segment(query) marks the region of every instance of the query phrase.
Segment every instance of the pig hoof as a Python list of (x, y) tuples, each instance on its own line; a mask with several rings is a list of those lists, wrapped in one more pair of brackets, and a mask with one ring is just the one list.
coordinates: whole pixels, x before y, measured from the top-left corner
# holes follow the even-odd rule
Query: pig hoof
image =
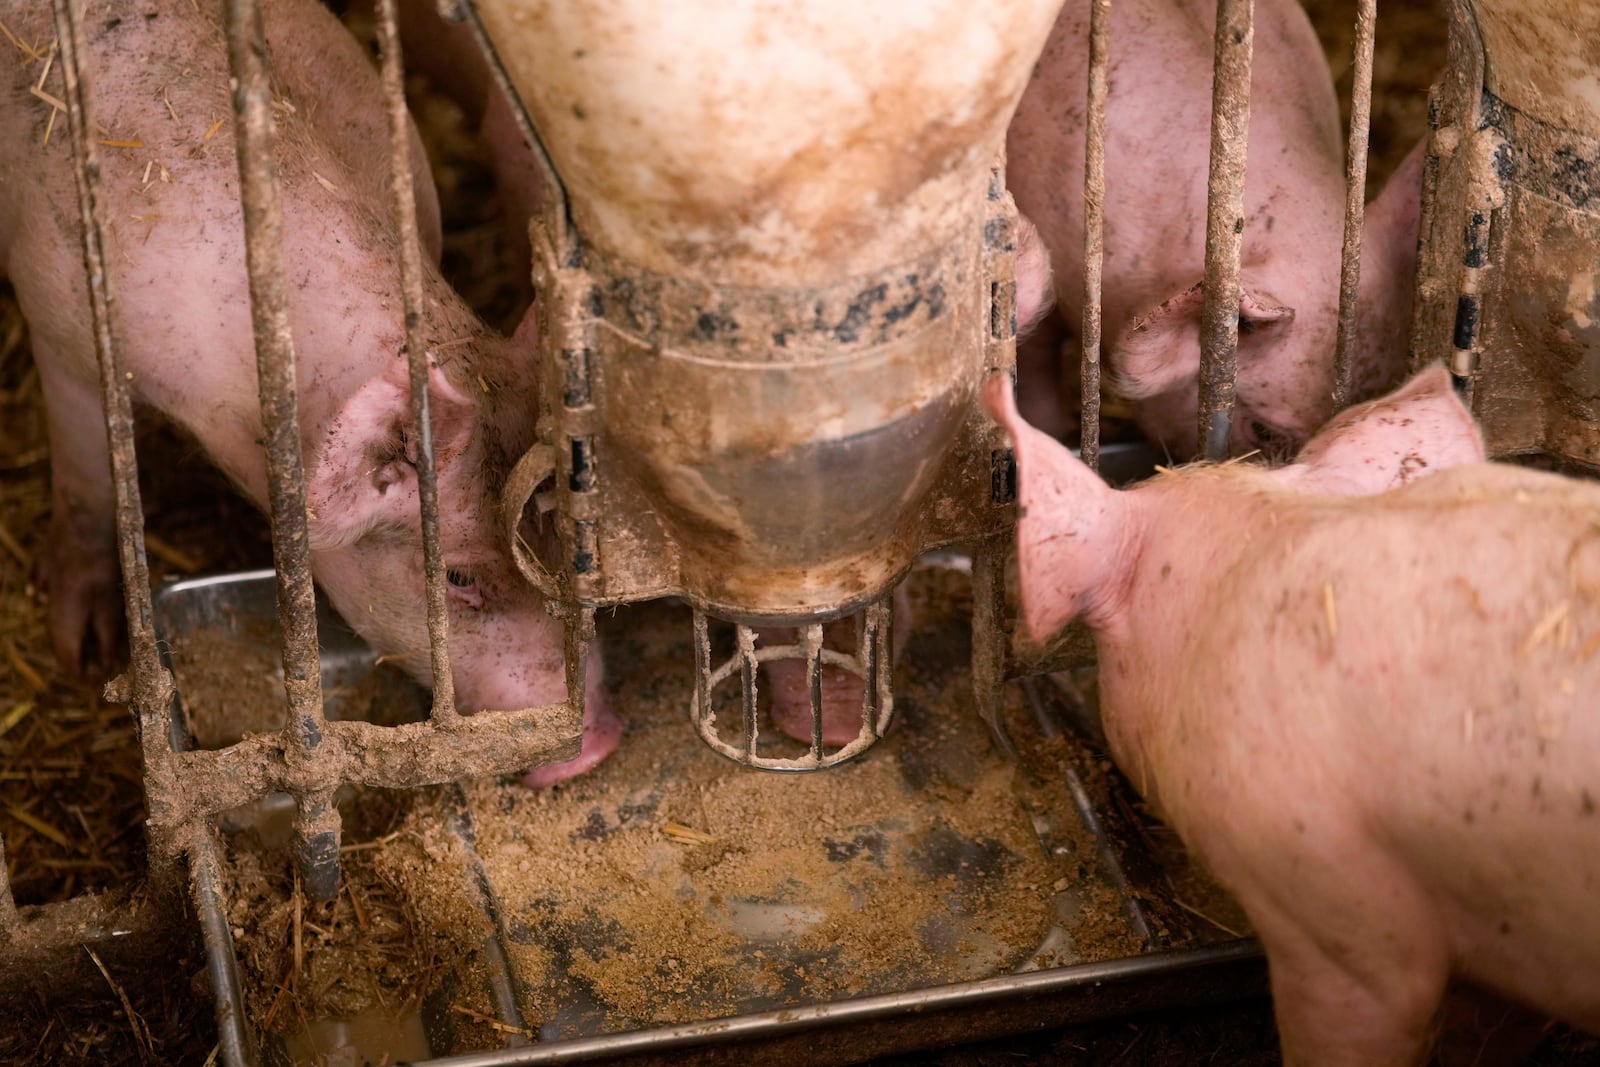
[(581, 753), (575, 759), (561, 763), (539, 766), (525, 773), (522, 779), (523, 784), (531, 788), (543, 788), (588, 772), (605, 760), (618, 746), (623, 730), (622, 721), (603, 699), (591, 695), (587, 701)]
[(37, 583), (48, 594), (48, 625), (55, 656), (63, 668), (80, 673), (109, 670), (121, 643), (123, 620), (123, 606), (118, 569), (114, 559), (87, 558), (70, 550), (52, 549), (41, 562)]

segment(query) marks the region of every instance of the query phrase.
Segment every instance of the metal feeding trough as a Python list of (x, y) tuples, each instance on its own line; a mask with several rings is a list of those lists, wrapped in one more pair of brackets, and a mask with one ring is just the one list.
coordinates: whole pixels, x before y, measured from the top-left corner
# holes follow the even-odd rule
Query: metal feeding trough
[[(456, 948), (396, 1012), (392, 987), (383, 1021), (335, 1015), (303, 989), (328, 979), (301, 963), (292, 1008), (281, 1008), (280, 961), (263, 964), (252, 938), (285, 941), (288, 907), (325, 937), (339, 927), (350, 944), (306, 949), (307, 961), (345, 951), (370, 968), (356, 916), (295, 898), (296, 888), (251, 897), (251, 872), (287, 864), (294, 798), (280, 793), (221, 816), (221, 849), (199, 873), (202, 926), (242, 934), (241, 948), (210, 953), (222, 1015), (246, 1020), (236, 1052), (248, 1057), (254, 1032), (263, 1062), (309, 1062), (313, 1055), (485, 1065), (666, 1058), (737, 1043), (741, 1062), (785, 1062), (822, 1044), (847, 1060), (1169, 1004), (1238, 998), (1264, 988), (1255, 946), (1181, 910), (1142, 828), (1098, 768), (1103, 756), (1064, 736), (1075, 710), (1047, 683), (1008, 693), (1020, 765), (988, 744), (960, 663), (969, 642), (963, 608), (968, 560), (948, 555), (917, 567), (908, 583), (924, 602), (901, 664), (902, 723), (872, 758), (806, 784), (751, 773), (682, 740), (681, 707), (690, 683), (668, 669), (685, 646), (683, 605), (663, 602), (638, 608), (609, 629), (615, 700), (631, 726), (621, 751), (597, 771), (550, 796), (487, 781), (410, 794), (410, 814), (361, 837), (360, 792), (345, 792), (345, 849), (427, 880), (408, 894), (418, 937), (444, 935)], [(156, 625), (186, 704), (183, 720), (214, 745), (233, 743), (243, 730), (230, 714), (270, 730), (286, 710), (277, 681), (271, 572), (172, 583), (156, 593)], [(398, 724), (426, 714), (426, 692), (383, 666), (323, 607), (322, 659), (329, 720), (356, 715)], [(345, 861), (349, 893), (366, 897), (367, 867)], [(233, 688), (216, 685), (218, 659), (230, 662)]]

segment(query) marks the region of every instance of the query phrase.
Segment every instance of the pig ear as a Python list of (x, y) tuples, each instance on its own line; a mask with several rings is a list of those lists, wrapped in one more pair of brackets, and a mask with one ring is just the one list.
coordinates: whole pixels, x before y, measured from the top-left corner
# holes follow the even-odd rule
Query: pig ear
[(1119, 496), (1060, 442), (1027, 424), (1018, 411), (1011, 383), (1002, 375), (995, 375), (984, 385), (984, 402), (992, 417), (1006, 429), (1013, 441), (1018, 471), (1018, 576), (1023, 624), (1034, 641), (1047, 639), (1099, 599), (1107, 576), (1107, 552), (1122, 547), (1114, 513), (1120, 505)]
[[(1196, 283), (1140, 317), (1119, 341), (1116, 356), (1117, 391), (1130, 399), (1142, 399), (1170, 392), (1196, 377), (1198, 368), (1199, 332), (1204, 302), (1203, 283)], [(1240, 288), (1240, 339), (1284, 327), (1293, 321), (1296, 312), (1267, 293), (1248, 285)]]
[(1366, 206), (1363, 223), (1359, 299), (1358, 331), (1363, 363), (1370, 366), (1404, 363), (1404, 344), (1412, 314), (1413, 288), (1416, 272), (1422, 171), (1425, 161), (1426, 138), (1415, 146), (1386, 183), (1380, 195)]
[(1273, 474), (1281, 480), (1309, 491), (1351, 496), (1368, 495), (1399, 487), (1436, 470), (1485, 461), (1485, 451), (1477, 425), (1456, 394), (1444, 365), (1435, 362), (1388, 396), (1350, 409), (1335, 418), (1309, 442), (1295, 463)]
[[(406, 362), (397, 358), (380, 374), (363, 384), (347, 399), (317, 451), (307, 486), (311, 541), (314, 548), (331, 548), (351, 544), (376, 527), (420, 523), (416, 467), (418, 448), (412, 432), (409, 374)], [(469, 441), (478, 404), (450, 381), (437, 364), (430, 360), (429, 385), (434, 452), (437, 467), (459, 454)]]

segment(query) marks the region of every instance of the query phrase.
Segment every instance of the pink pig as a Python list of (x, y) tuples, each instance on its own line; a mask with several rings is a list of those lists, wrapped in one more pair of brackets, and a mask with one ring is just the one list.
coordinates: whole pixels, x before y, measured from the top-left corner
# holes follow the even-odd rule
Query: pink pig
[(1600, 697), (1600, 485), (1484, 462), (1476, 430), (1436, 366), (1387, 399), (1347, 414), (1313, 440), (1298, 465), (1272, 473), (1244, 464), (1186, 467), (1125, 492), (1111, 490), (1060, 444), (1022, 423), (1003, 381), (993, 383), (986, 399), (1015, 439), (1020, 480), (1019, 559), (1023, 622), (1037, 638), (1082, 615), (1096, 634), (1105, 731), (1118, 764), (1244, 907), (1266, 948), (1286, 1064), (1411, 1064), (1422, 1060), (1446, 986), (1453, 976), (1582, 1027), (1600, 1027)]
[[(267, 0), (264, 14), (275, 80), (290, 312), (296, 347), (314, 575), (337, 609), (378, 650), (396, 656), (424, 683), (429, 680), (420, 535), (395, 231), (390, 220), (386, 123), (377, 73), (349, 33), (316, 0)], [(225, 52), (216, 0), (111, 0), (89, 20), (86, 82), (97, 121), (134, 148), (102, 148), (115, 339), (136, 400), (183, 427), (250, 500), (263, 507), (267, 492), (232, 128), (212, 125), (231, 113)], [(11, 279), (29, 325), (47, 407), (54, 513), (42, 569), (57, 656), (80, 665), (89, 645), (109, 659), (121, 618), (107, 449), (87, 306), (74, 182), (62, 115), (45, 143), (53, 105), (29, 92), (41, 69), (14, 55), (0, 121), (5, 182), (0, 188), (0, 268)], [(562, 631), (517, 571), (499, 529), (498, 487), (531, 435), (535, 382), (532, 340), (501, 338), (478, 320), (429, 264), (422, 334), (437, 357), (431, 376), (444, 551), (450, 581), (452, 658), (461, 708), (516, 708), (564, 700)], [(597, 657), (588, 678), (584, 754), (567, 765), (538, 768), (529, 778), (540, 783), (582, 772), (615, 748), (621, 725), (605, 703)], [(413, 134), (414, 184), (424, 245), (436, 259), (439, 245), (438, 207), (420, 145)], [(23, 41), (49, 42), (55, 33), (48, 2), (32, 0), (7, 9), (7, 26)]]
[[(1144, 430), (1182, 457), (1195, 452), (1215, 2), (1211, 0), (1118, 0), (1110, 6), (1107, 117), (1103, 330), (1107, 385), (1134, 402)], [(1304, 11), (1292, 0), (1260, 0), (1255, 6), (1254, 50), (1242, 258), (1236, 449), (1297, 446), (1331, 414), (1331, 391), (1344, 194), (1338, 107), (1326, 61)], [(1020, 210), (1038, 226), (1054, 264), (1061, 317), (1073, 337), (1081, 334), (1088, 3), (1063, 7), (1008, 134), (1008, 182)], [(1356, 383), (1358, 395), (1371, 396), (1393, 387), (1403, 373), (1420, 193), (1420, 145), (1367, 210), (1363, 239)], [(1035, 362), (1024, 345), (1024, 402), (1030, 411), (1047, 412), (1054, 382), (1029, 380)]]

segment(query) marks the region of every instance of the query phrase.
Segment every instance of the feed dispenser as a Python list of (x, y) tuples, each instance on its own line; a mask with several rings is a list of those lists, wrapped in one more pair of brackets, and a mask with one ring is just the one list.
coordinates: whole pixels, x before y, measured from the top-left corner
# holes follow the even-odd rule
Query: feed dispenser
[[(1005, 128), (1059, 7), (1059, 0), (951, 3), (733, 5), (697, 0), (661, 19), (649, 3), (578, 5), (536, 0), (477, 0), (464, 8), (544, 167), (551, 195), (531, 227), (541, 332), (543, 386), (537, 443), (519, 464), (506, 493), (508, 524), (524, 574), (556, 603), (600, 607), (672, 595), (694, 605), (696, 680), (693, 717), (702, 738), (723, 755), (762, 769), (815, 770), (860, 755), (891, 723), (892, 591), (921, 553), (944, 545), (970, 544), (974, 558), (974, 676), (981, 713), (995, 726), (1006, 639), (1000, 616), (1006, 540), (1014, 518), (1012, 456), (975, 400), (986, 375), (1014, 374), (1016, 218), (999, 163)], [(763, 726), (757, 680), (762, 664), (801, 660), (811, 719), (809, 742), (789, 747)], [(859, 728), (837, 746), (823, 736), (825, 670), (860, 678)], [(854, 616), (855, 642), (846, 650), (824, 643), (823, 625)], [(718, 662), (713, 653), (713, 619), (735, 624), (732, 654)]]

